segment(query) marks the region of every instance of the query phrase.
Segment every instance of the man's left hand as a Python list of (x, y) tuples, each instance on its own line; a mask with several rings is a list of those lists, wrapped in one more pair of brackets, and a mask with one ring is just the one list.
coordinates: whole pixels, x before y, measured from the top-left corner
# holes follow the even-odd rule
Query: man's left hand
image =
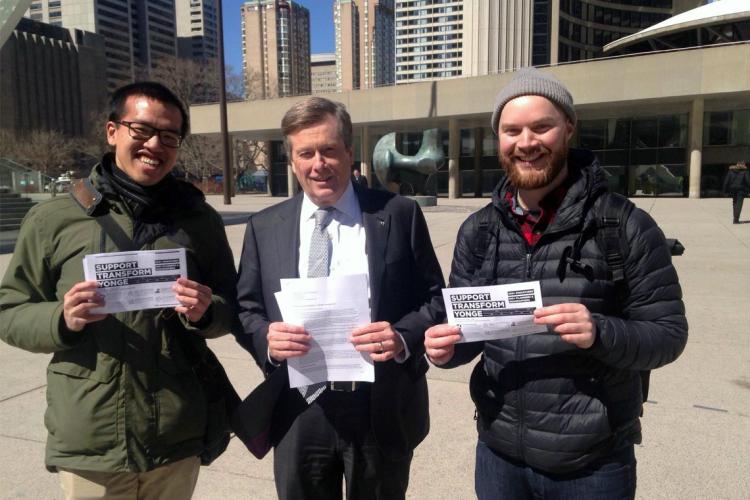
[(209, 287), (188, 279), (181, 277), (177, 281), (172, 287), (177, 299), (182, 305), (175, 307), (175, 311), (186, 316), (190, 322), (197, 323), (204, 315), (212, 303), (212, 291)]
[(564, 303), (541, 308), (534, 310), (534, 324), (552, 325), (552, 330), (560, 335), (561, 339), (582, 349), (588, 349), (593, 345), (597, 335), (596, 324), (586, 306), (578, 303)]
[(389, 322), (382, 321), (365, 325), (354, 330), (351, 335), (350, 340), (357, 351), (369, 353), (372, 361), (386, 361), (392, 359), (400, 354), (405, 349), (401, 338), (393, 329)]

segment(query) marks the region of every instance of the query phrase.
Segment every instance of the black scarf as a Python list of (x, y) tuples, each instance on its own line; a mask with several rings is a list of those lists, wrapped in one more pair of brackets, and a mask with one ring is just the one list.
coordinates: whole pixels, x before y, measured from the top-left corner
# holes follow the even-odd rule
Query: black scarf
[(113, 194), (122, 199), (133, 216), (134, 222), (133, 241), (137, 249), (172, 231), (173, 220), (170, 214), (170, 209), (177, 208), (187, 208), (194, 203), (195, 197), (181, 188), (179, 181), (169, 175), (153, 186), (143, 186), (137, 183), (123, 170), (115, 166), (114, 155), (108, 154), (103, 159), (101, 164), (102, 177), (99, 188), (105, 194)]

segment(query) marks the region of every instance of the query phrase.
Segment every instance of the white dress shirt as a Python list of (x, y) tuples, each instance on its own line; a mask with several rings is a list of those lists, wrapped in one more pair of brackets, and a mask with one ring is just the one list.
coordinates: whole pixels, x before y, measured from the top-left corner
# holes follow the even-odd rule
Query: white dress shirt
[[(372, 300), (369, 284), (369, 272), (366, 242), (366, 235), (362, 219), (362, 212), (352, 184), (350, 182), (341, 198), (333, 205), (334, 209), (331, 220), (326, 229), (331, 242), (332, 249), (329, 272), (329, 276), (339, 276), (357, 274), (363, 274), (367, 275), (368, 291), (368, 299)], [(307, 277), (310, 243), (315, 224), (314, 214), (319, 208), (304, 192), (300, 215), (300, 239), (298, 269), (300, 278)], [(405, 349), (394, 359), (400, 363), (404, 362), (409, 356), (409, 350), (402, 336), (397, 332)]]
[[(362, 221), (362, 214), (359, 203), (351, 183), (349, 183), (346, 190), (335, 205), (331, 220), (326, 229), (332, 248), (329, 272), (329, 276), (337, 276), (357, 274), (364, 274), (368, 276), (368, 296), (369, 294), (369, 271), (366, 250), (366, 236)], [(315, 225), (314, 213), (320, 208), (313, 203), (308, 196), (304, 193), (300, 216), (300, 240), (298, 269), (300, 278), (307, 277), (310, 243)]]

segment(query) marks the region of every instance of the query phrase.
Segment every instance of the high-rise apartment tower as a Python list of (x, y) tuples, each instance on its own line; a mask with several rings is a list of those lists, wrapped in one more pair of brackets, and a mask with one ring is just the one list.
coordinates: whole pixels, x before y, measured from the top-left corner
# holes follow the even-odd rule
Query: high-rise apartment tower
[(394, 11), (394, 0), (334, 0), (333, 10), (336, 41), (337, 76), (339, 91), (374, 87), (393, 84), (395, 80)]
[(178, 39), (178, 55), (182, 57), (201, 60), (218, 58), (219, 45), (218, 41), (217, 10), (217, 0), (176, 0), (176, 32)]
[(463, 75), (464, 23), (465, 2), (461, 0), (396, 0), (395, 6), (396, 58), (396, 83), (407, 83), (415, 81), (436, 79)]
[(311, 90), (310, 65), (310, 29), (309, 10), (292, 1), (280, 0), (251, 0), (244, 3), (241, 8), (242, 28), (243, 71), (246, 89), (246, 95), (251, 98), (267, 98), (309, 94)]

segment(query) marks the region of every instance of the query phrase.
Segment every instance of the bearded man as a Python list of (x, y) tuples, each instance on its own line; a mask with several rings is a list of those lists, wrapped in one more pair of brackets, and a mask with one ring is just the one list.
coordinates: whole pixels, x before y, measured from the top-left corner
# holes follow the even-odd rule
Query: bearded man
[(641, 371), (654, 369), (677, 359), (687, 341), (687, 324), (678, 280), (664, 236), (650, 216), (636, 207), (620, 222), (627, 247), (623, 268), (626, 286), (613, 279), (610, 261), (595, 237), (602, 221), (602, 202), (608, 198), (606, 178), (592, 152), (567, 148), (575, 130), (576, 115), (571, 94), (557, 79), (535, 68), (523, 69), (497, 96), (491, 124), (498, 137), (499, 155), (505, 173), (494, 193), (492, 203), (468, 218), (458, 233), (449, 285), (459, 287), (539, 281), (544, 306), (534, 311), (534, 323), (548, 326), (545, 333), (500, 340), (458, 344), (461, 328), (441, 324), (426, 330), (425, 352), (432, 363), (445, 369), (467, 363), (483, 353), (471, 376), (470, 389), (476, 408), (478, 439), (476, 454), (475, 487), (478, 498), (630, 499), (635, 497), (636, 475), (634, 444), (641, 441), (640, 417), (643, 399)]

